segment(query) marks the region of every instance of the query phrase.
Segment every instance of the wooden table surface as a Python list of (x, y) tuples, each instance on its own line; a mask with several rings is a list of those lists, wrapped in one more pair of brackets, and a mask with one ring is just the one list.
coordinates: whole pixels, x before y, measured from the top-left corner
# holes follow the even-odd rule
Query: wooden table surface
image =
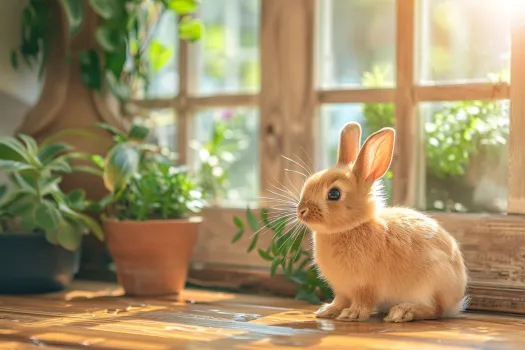
[(350, 323), (315, 319), (312, 314), (316, 307), (291, 299), (277, 298), (191, 290), (186, 291), (179, 297), (157, 299), (149, 298), (140, 299), (125, 297), (117, 286), (110, 284), (87, 282), (75, 282), (69, 291), (41, 296), (0, 296), (0, 349), (21, 349), (43, 347), (54, 349), (85, 348), (104, 349), (358, 349), (412, 349), (419, 350), (454, 349), (525, 349), (525, 317), (468, 313), (457, 319), (399, 324), (383, 323), (380, 318), (364, 323)]

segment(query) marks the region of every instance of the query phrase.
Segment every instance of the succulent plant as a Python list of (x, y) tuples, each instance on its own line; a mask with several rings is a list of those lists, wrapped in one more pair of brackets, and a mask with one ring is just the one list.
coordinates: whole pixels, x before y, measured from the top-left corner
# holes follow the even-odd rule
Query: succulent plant
[(9, 184), (0, 186), (0, 232), (19, 233), (42, 233), (50, 243), (61, 246), (69, 250), (76, 250), (80, 244), (84, 233), (90, 231), (103, 241), (103, 233), (99, 223), (84, 213), (91, 205), (90, 201), (86, 200), (85, 193), (82, 189), (77, 189), (65, 194), (59, 187), (63, 175), (77, 171), (83, 171), (99, 173), (99, 170), (88, 165), (72, 165), (72, 161), (82, 158), (90, 158), (89, 155), (73, 152), (73, 147), (66, 143), (45, 141), (39, 145), (32, 137), (22, 134), (15, 136), (0, 136), (0, 170), (6, 173), (10, 180)]

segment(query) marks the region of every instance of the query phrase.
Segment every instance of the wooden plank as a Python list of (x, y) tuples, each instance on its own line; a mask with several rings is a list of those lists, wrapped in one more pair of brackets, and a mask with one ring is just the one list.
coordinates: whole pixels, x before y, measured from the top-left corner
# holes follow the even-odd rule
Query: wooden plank
[(525, 268), (525, 217), (521, 216), (493, 215), (475, 214), (432, 213), (430, 214), (458, 239), (466, 261), (472, 284), (502, 288), (519, 288), (525, 292), (525, 276), (522, 272)]
[(475, 100), (495, 100), (508, 99), (510, 96), (510, 91), (509, 84), (505, 82), (495, 84), (489, 83), (478, 83), (455, 85), (416, 86), (414, 89), (414, 97), (415, 101), (419, 102), (450, 101)]
[[(285, 171), (286, 168), (305, 173), (306, 169), (314, 167), (311, 159), (313, 152), (313, 126), (315, 113), (316, 99), (314, 87), (314, 16), (315, 0), (266, 0), (262, 3), (261, 43), (261, 69), (262, 73), (260, 100), (260, 144), (261, 188), (263, 192), (277, 184), (292, 183), (295, 191), (302, 185), (303, 178), (298, 175), (289, 176)], [(307, 165), (300, 166), (286, 160), (282, 156), (293, 158), (294, 154), (301, 157)]]
[(511, 87), (510, 96), (511, 100), (510, 113), (509, 159), (508, 167), (508, 213), (515, 214), (525, 214), (525, 139), (524, 135), (525, 131), (525, 25), (525, 6), (516, 6), (513, 9), (512, 32), (511, 37), (512, 42), (511, 53)]
[(417, 200), (418, 180), (417, 167), (419, 167), (417, 150), (421, 142), (417, 124), (416, 106), (413, 94), (414, 77), (415, 37), (415, 0), (396, 1), (396, 79), (395, 112), (396, 145), (394, 150), (393, 169), (394, 176), (393, 183), (393, 203), (400, 205), (415, 206)]
[(197, 109), (204, 108), (225, 107), (232, 107), (253, 106), (257, 106), (259, 102), (259, 96), (252, 94), (242, 94), (240, 95), (217, 95), (201, 97), (190, 97), (188, 102), (191, 109)]
[[(472, 313), (466, 313), (461, 317), (438, 321), (413, 322), (409, 324), (391, 324), (380, 321), (384, 315), (376, 314), (366, 323), (347, 322), (315, 319), (313, 313), (318, 307), (293, 299), (186, 289), (178, 296), (159, 298), (133, 298), (109, 294), (105, 297), (90, 288), (87, 293), (94, 292), (98, 297), (65, 300), (69, 291), (48, 295), (44, 300), (37, 296), (0, 296), (0, 335), (3, 349), (45, 347), (70, 348), (121, 349), (185, 349), (197, 347), (204, 349), (295, 349), (300, 348), (317, 349), (362, 348), (373, 349), (403, 349), (415, 347), (422, 350), (463, 349), (521, 349), (525, 344), (525, 326), (520, 317)], [(107, 284), (104, 290), (111, 290), (114, 285)], [(77, 286), (73, 283), (71, 290), (78, 290)]]
[(322, 104), (333, 103), (383, 103), (394, 102), (395, 96), (395, 89), (388, 89), (348, 89), (328, 90), (318, 91), (317, 93), (318, 103)]

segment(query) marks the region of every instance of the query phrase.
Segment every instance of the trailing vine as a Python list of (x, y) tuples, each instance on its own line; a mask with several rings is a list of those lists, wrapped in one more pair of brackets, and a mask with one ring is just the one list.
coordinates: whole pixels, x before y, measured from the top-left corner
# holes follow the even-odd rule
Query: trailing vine
[[(193, 17), (200, 0), (90, 0), (86, 2), (79, 0), (56, 0), (66, 15), (70, 37), (77, 35), (84, 23), (88, 9), (85, 4), (99, 17), (95, 35), (97, 46), (80, 52), (78, 58), (82, 81), (90, 89), (100, 91), (106, 86), (120, 101), (131, 98), (131, 87), (138, 79), (148, 85), (150, 73), (157, 71), (168, 62), (173, 54), (169, 49), (153, 38), (156, 26), (167, 11), (174, 12), (179, 19), (178, 32), (181, 39), (193, 42), (199, 40), (203, 31), (203, 24)], [(53, 35), (63, 35), (57, 33), (55, 2), (48, 0), (30, 0), (22, 12), (21, 45), (11, 52), (11, 64), (16, 69), (19, 65), (20, 58), (31, 67), (39, 66), (39, 77), (43, 76), (47, 59), (50, 53), (50, 42)]]

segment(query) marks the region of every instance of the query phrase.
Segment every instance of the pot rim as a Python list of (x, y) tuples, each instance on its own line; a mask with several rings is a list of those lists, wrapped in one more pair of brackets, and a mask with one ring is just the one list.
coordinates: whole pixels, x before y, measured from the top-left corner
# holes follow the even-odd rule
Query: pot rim
[(140, 225), (149, 224), (147, 225), (168, 224), (170, 223), (175, 224), (197, 224), (203, 222), (203, 216), (192, 216), (187, 218), (174, 219), (170, 219), (162, 220), (163, 219), (147, 220), (142, 221), (136, 220), (120, 220), (116, 218), (104, 218), (103, 221), (105, 223), (124, 224), (133, 225)]

